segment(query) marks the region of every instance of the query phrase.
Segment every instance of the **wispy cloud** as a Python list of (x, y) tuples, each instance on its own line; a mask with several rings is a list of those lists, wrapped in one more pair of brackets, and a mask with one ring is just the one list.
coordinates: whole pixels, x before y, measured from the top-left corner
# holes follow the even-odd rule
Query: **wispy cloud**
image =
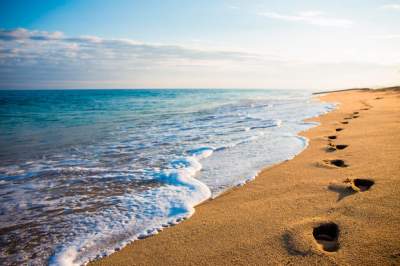
[(386, 4), (381, 6), (381, 9), (390, 10), (400, 11), (400, 2), (399, 4), (395, 3), (396, 4)]
[(258, 62), (261, 55), (227, 50), (215, 50), (197, 49), (176, 45), (150, 44), (128, 39), (104, 39), (94, 36), (69, 37), (60, 32), (30, 31), (25, 29), (5, 30), (0, 28), (0, 79), (3, 86), (7, 83), (12, 84), (17, 81), (58, 80), (82, 80), (87, 79), (98, 80), (104, 77), (115, 80), (128, 78), (131, 80), (140, 79), (144, 72), (174, 71), (193, 68), (229, 68), (249, 62)]
[[(58, 55), (66, 58), (70, 56), (70, 51), (76, 52), (74, 58), (85, 59), (90, 58), (100, 60), (105, 58), (110, 59), (126, 61), (130, 59), (159, 59), (152, 63), (159, 63), (174, 59), (201, 60), (231, 60), (236, 61), (245, 60), (252, 57), (256, 58), (257, 54), (243, 53), (231, 51), (216, 51), (195, 49), (174, 45), (148, 44), (128, 39), (104, 39), (94, 36), (67, 37), (62, 32), (29, 31), (25, 29), (7, 30), (0, 29), (0, 40), (3, 48), (13, 48), (14, 53), (10, 54), (0, 54), (1, 59), (16, 57), (22, 62), (26, 62), (24, 57), (29, 53), (29, 59), (46, 60), (55, 59), (50, 57), (51, 53), (56, 52)], [(8, 62), (1, 61), (3, 64)]]
[(319, 11), (304, 11), (306, 12), (301, 12), (294, 14), (285, 14), (273, 12), (263, 12), (258, 15), (273, 19), (291, 22), (297, 22), (320, 26), (339, 27), (348, 27), (352, 25), (353, 21), (349, 20), (349, 19), (335, 18), (327, 16), (323, 12)]

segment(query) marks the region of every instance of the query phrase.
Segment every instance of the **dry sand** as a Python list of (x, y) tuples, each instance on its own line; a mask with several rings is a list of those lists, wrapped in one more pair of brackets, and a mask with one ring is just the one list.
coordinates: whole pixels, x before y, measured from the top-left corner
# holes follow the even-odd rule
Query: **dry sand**
[[(322, 125), (301, 134), (310, 139), (310, 146), (294, 159), (266, 169), (252, 182), (240, 188), (233, 189), (219, 197), (196, 207), (196, 212), (192, 218), (155, 236), (134, 243), (104, 259), (95, 262), (90, 265), (280, 265), (284, 264), (307, 265), (400, 265), (400, 90), (369, 91), (365, 90), (336, 92), (320, 96), (322, 100), (342, 103), (337, 110), (312, 120), (317, 121)], [(364, 192), (351, 190), (349, 179), (362, 178), (375, 181), (374, 185)], [(340, 166), (343, 162), (347, 167), (339, 167), (331, 164), (329, 160), (341, 160), (335, 162)], [(348, 145), (345, 149), (335, 149), (337, 144)], [(368, 187), (361, 182), (360, 188), (364, 191)], [(328, 225), (319, 229), (313, 229), (324, 223)], [(327, 136), (337, 136), (331, 142)], [(319, 240), (314, 239), (313, 232)]]

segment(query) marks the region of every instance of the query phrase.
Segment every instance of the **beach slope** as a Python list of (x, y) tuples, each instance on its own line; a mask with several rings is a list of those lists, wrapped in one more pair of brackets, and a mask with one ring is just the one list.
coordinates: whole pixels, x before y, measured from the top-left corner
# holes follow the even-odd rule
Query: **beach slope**
[(400, 265), (400, 91), (393, 88), (385, 90), (353, 90), (317, 95), (324, 101), (341, 103), (335, 111), (314, 119), (322, 125), (303, 133), (310, 141), (309, 147), (293, 159), (263, 170), (255, 180), (239, 188), (235, 188), (215, 199), (196, 207), (196, 212), (193, 217), (155, 236), (135, 242), (107, 257), (91, 263), (91, 265), (277, 265), (285, 264), (306, 265), (312, 264), (325, 265)]

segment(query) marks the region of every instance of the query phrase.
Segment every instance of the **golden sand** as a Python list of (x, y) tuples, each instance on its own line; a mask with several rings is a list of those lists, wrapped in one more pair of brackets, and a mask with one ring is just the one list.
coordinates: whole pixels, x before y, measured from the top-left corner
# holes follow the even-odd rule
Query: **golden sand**
[(391, 89), (377, 91), (359, 90), (334, 92), (320, 96), (321, 100), (340, 103), (339, 109), (312, 120), (322, 124), (302, 134), (310, 139), (310, 146), (294, 159), (263, 170), (256, 180), (242, 187), (233, 189), (219, 197), (196, 207), (196, 212), (192, 218), (155, 236), (135, 242), (106, 258), (91, 263), (91, 265), (279, 265), (285, 264), (302, 265), (400, 265), (400, 90)]

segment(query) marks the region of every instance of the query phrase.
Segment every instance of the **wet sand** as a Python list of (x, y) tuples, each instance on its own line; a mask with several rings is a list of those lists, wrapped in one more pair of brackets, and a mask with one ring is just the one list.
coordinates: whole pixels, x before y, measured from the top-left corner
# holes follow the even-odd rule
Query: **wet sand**
[(194, 216), (180, 224), (165, 230), (159, 234), (133, 243), (106, 258), (91, 263), (91, 265), (279, 265), (287, 264), (300, 265), (400, 265), (400, 90), (391, 89), (387, 90), (353, 90), (317, 95), (324, 101), (341, 103), (337, 110), (312, 120), (322, 124), (302, 134), (311, 140), (309, 147), (293, 159), (263, 170), (255, 180), (239, 188), (235, 188), (215, 199), (208, 201), (197, 207)]

